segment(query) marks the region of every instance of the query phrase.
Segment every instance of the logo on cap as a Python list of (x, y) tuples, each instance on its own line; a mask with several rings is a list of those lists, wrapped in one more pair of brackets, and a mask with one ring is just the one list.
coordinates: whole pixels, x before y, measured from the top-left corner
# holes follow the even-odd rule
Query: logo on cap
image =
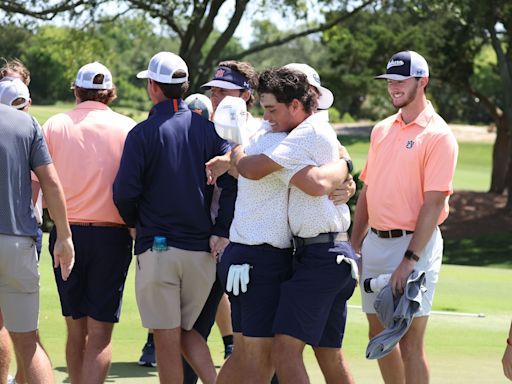
[(225, 71), (224, 69), (221, 68), (217, 69), (217, 70), (215, 74), (215, 78), (219, 78), (220, 76), (220, 78), (224, 77)]
[(391, 59), (388, 63), (387, 68), (388, 69), (395, 66), (400, 66), (404, 65), (404, 61), (402, 60), (395, 60)]

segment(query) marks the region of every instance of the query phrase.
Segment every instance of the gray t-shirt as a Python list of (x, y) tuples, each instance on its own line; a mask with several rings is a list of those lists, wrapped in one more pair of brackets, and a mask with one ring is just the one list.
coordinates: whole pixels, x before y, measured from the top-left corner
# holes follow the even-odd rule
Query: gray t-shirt
[(0, 105), (0, 233), (8, 235), (36, 236), (37, 230), (37, 223), (32, 209), (31, 194), (31, 171), (40, 166), (52, 163), (51, 158), (40, 127), (36, 120), (26, 113), (17, 110), (8, 106)]

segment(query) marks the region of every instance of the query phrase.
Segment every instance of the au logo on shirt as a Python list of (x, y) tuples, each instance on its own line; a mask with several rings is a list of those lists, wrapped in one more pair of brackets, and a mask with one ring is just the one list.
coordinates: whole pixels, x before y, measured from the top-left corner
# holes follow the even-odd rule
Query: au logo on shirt
[(406, 146), (407, 149), (412, 149), (415, 143), (414, 140), (408, 140)]

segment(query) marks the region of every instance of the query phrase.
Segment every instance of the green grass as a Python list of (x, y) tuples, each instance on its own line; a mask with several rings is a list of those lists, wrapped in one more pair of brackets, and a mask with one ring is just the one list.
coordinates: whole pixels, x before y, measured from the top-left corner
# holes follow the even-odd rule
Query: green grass
[[(434, 303), (434, 310), (449, 314), (433, 314), (430, 318), (426, 341), (432, 376), (431, 382), (443, 384), (466, 383), (505, 383), (500, 362), (510, 321), (510, 290), (512, 278), (512, 269), (505, 269), (443, 265)], [(134, 295), (134, 268), (132, 263), (127, 280), (121, 320), (115, 327), (113, 339), (113, 361), (107, 383), (157, 383), (156, 369), (140, 367), (136, 364), (146, 336), (146, 331), (141, 325)], [(64, 347), (66, 334), (65, 324), (60, 312), (60, 307), (47, 248), (47, 234), (45, 234), (45, 244), (40, 267), (41, 275), (41, 306), (40, 327), (41, 337), (53, 363), (57, 383), (66, 380)], [(366, 360), (364, 356), (367, 343), (367, 328), (365, 316), (360, 312), (360, 294), (357, 289), (350, 302), (349, 315), (345, 335), (344, 350), (357, 383), (381, 383), (377, 362)], [(305, 361), (312, 383), (323, 383), (322, 376), (311, 350), (307, 348), (305, 352)], [(209, 342), (215, 364), (219, 366), (222, 362), (222, 341), (215, 326)], [(449, 315), (456, 314), (484, 314), (485, 317)], [(15, 369), (14, 362), (11, 366), (11, 374)]]

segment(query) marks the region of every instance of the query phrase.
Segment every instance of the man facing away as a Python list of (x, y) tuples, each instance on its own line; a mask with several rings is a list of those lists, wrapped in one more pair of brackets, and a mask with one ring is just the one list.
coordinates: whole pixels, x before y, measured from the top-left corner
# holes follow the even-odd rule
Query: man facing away
[[(302, 358), (302, 353), (306, 344), (312, 346), (327, 383), (353, 383), (350, 372), (341, 351), (347, 312), (346, 303), (353, 293), (356, 283), (355, 254), (348, 240), (347, 231), (350, 225), (350, 212), (346, 204), (336, 205), (326, 196), (322, 187), (311, 191), (303, 190), (298, 182), (302, 179), (302, 172), (310, 166), (338, 165), (337, 173), (347, 176), (347, 169), (352, 170), (352, 161), (346, 157), (339, 159), (339, 143), (334, 131), (325, 118), (325, 113), (314, 113), (317, 105), (325, 109), (332, 105), (333, 97), (331, 92), (320, 85), (319, 77), (315, 70), (308, 65), (294, 63), (277, 70), (266, 71), (260, 77), (259, 91), (261, 104), (265, 110), (265, 119), (274, 126), (289, 125), (292, 129), (286, 138), (274, 148), (269, 148), (262, 155), (242, 157), (238, 162), (238, 169), (243, 176), (258, 179), (283, 168), (292, 173), (288, 207), (288, 219), (294, 240), (294, 270), (291, 278), (281, 284), (279, 303), (273, 328), (274, 333), (273, 360), (280, 383), (308, 383), (309, 379)], [(300, 99), (287, 103), (282, 91), (290, 80), (304, 81), (299, 75), (307, 75), (305, 83), (317, 93), (317, 103), (311, 112), (304, 108), (294, 112), (293, 103), (299, 106), (304, 102)]]
[[(0, 260), (0, 331), (4, 332), (4, 324), (9, 332), (21, 361), (28, 383), (53, 383), (54, 379), (49, 359), (39, 343), (37, 336), (39, 305), (39, 275), (35, 241), (37, 230), (37, 223), (32, 209), (31, 172), (32, 169), (38, 178), (56, 227), (54, 267), (60, 269), (61, 279), (67, 280), (74, 265), (74, 252), (70, 229), (68, 224), (63, 191), (39, 126), (36, 121), (27, 114), (5, 105), (0, 105), (0, 155), (4, 160), (0, 162)], [(0, 362), (0, 380), (5, 383), (7, 379), (9, 359), (1, 355)]]
[[(137, 125), (128, 135), (119, 170), (114, 185), (114, 200), (122, 216), (130, 228), (136, 228), (135, 253), (137, 257), (136, 280), (136, 297), (143, 325), (154, 330), (158, 372), (162, 383), (183, 383), (181, 352), (204, 383), (214, 383), (216, 374), (206, 342), (193, 327), (211, 290), (215, 278), (216, 258), (226, 244), (233, 213), (236, 194), (236, 181), (227, 174), (218, 182), (222, 189), (218, 214), (213, 225), (210, 210), (213, 187), (207, 185), (204, 165), (210, 158), (229, 152), (229, 144), (218, 136), (211, 122), (189, 110), (182, 99), (188, 88), (188, 68), (182, 58), (170, 52), (160, 52), (151, 59), (147, 70), (139, 73), (138, 78), (147, 78), (147, 92), (154, 105), (147, 120)], [(162, 247), (151, 249), (155, 236), (161, 236), (166, 243)]]
[[(392, 103), (399, 111), (376, 125), (372, 132), (367, 162), (360, 176), (364, 186), (357, 202), (352, 239), (353, 248), (362, 255), (362, 281), (383, 274), (392, 273), (390, 283), (395, 297), (402, 294), (408, 278), (413, 270), (426, 272), (426, 291), (423, 295), (420, 312), (416, 313), (409, 329), (392, 352), (378, 361), (382, 376), (386, 383), (410, 383), (421, 384), (429, 382), (429, 371), (424, 346), (424, 337), (442, 259), (443, 240), (438, 226), (445, 220), (448, 214), (448, 197), (453, 193), (452, 184), (458, 150), (456, 140), (446, 123), (435, 111), (425, 95), (425, 90), (429, 81), (429, 72), (426, 60), (415, 51), (403, 51), (396, 54), (388, 61), (386, 73), (376, 78), (386, 79), (388, 91)], [(375, 293), (368, 293), (361, 289), (363, 311), (367, 314), (370, 339), (383, 330), (374, 310)]]
[[(132, 119), (112, 111), (108, 106), (117, 96), (110, 71), (102, 64), (95, 62), (81, 66), (73, 85), (76, 106), (73, 110), (53, 116), (42, 127), (58, 173), (62, 181), (76, 253), (76, 266), (68, 281), (63, 281), (56, 272), (55, 276), (60, 298), (62, 312), (67, 324), (66, 358), (69, 378), (74, 383), (104, 383), (111, 361), (111, 339), (114, 323), (119, 322), (124, 285), (132, 254), (132, 239), (113, 202), (112, 195), (112, 186), (119, 164), (126, 136), (135, 123)], [(50, 253), (54, 256), (55, 234), (54, 230), (50, 235)]]

